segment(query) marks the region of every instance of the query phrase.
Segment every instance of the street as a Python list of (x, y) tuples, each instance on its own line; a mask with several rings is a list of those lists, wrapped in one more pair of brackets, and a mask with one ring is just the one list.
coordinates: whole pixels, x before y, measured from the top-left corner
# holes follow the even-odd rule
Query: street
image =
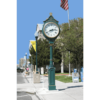
[[(32, 100), (31, 96), (27, 93), (23, 92), (17, 92), (17, 100)], [(25, 79), (22, 74), (23, 73), (17, 73), (17, 84), (21, 84), (25, 83)]]

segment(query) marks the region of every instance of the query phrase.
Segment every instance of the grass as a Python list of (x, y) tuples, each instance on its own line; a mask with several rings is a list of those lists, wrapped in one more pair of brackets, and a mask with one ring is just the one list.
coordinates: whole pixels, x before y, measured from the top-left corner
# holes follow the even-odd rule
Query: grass
[[(66, 83), (72, 82), (72, 77), (71, 76), (67, 76), (63, 75), (64, 76), (55, 76), (55, 80), (56, 80)], [(81, 81), (79, 78), (79, 83)]]

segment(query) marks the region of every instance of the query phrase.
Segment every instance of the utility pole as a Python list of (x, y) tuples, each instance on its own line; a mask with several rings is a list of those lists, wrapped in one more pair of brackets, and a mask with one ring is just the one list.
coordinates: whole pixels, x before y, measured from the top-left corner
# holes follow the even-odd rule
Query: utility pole
[(70, 75), (70, 50), (69, 52), (69, 77)]

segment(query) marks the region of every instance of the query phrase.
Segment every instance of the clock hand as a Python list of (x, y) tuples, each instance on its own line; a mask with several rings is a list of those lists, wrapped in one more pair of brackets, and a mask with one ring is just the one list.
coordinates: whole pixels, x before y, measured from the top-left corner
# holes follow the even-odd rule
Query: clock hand
[(57, 31), (56, 29), (52, 29), (50, 30), (47, 32), (45, 33), (48, 33), (50, 31), (50, 32), (54, 30)]
[(49, 31), (55, 31), (53, 30), (58, 31), (56, 29), (52, 29)]
[(52, 29), (48, 31), (53, 31), (53, 29)]
[(50, 30), (45, 33), (48, 33), (49, 31), (53, 31), (51, 30)]
[(58, 30), (54, 29), (52, 29), (56, 31)]

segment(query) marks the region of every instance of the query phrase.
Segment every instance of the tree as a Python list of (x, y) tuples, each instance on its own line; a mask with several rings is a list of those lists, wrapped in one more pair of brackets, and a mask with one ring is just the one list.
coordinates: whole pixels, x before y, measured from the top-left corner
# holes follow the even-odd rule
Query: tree
[(69, 61), (68, 54), (69, 50), (71, 53), (70, 58), (70, 62), (75, 65), (76, 68), (78, 65), (83, 66), (83, 20), (82, 18), (78, 18), (78, 20), (74, 19), (75, 20), (70, 20), (70, 30), (69, 27), (68, 23), (65, 23), (59, 26), (61, 27), (60, 39), (57, 39), (56, 41), (56, 45), (59, 49), (60, 47), (60, 52), (63, 53), (64, 53), (64, 61), (67, 65)]
[[(45, 39), (43, 40), (39, 39), (38, 41), (37, 39), (37, 63), (38, 61), (37, 65), (38, 63), (38, 68), (45, 65), (49, 65), (50, 59), (50, 49), (49, 42)], [(60, 53), (58, 48), (54, 46), (53, 47), (53, 62), (56, 63), (54, 64), (61, 63), (61, 53)], [(32, 56), (33, 65), (36, 65), (36, 53), (33, 47), (29, 50), (29, 51)], [(29, 59), (29, 60), (32, 64), (30, 56)]]

